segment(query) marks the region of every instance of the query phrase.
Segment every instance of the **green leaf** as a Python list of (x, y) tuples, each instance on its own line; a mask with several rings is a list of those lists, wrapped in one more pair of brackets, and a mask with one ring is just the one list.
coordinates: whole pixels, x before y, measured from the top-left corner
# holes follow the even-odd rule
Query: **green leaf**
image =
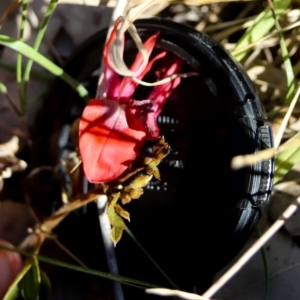
[(115, 245), (121, 239), (123, 232), (125, 228), (125, 224), (123, 220), (120, 216), (116, 211), (115, 209), (116, 205), (118, 208), (117, 201), (118, 201), (120, 196), (120, 192), (119, 192), (115, 194), (114, 194), (112, 199), (110, 199), (108, 208), (107, 213), (110, 222), (112, 226), (111, 235), (111, 237)]
[[(16, 78), (18, 86), (20, 100), (21, 106), (21, 111), (24, 112), (25, 103), (25, 99), (23, 94), (22, 91), (22, 54), (20, 53), (19, 52), (17, 56), (16, 71)], [(19, 33), (19, 41), (23, 41), (23, 37), (25, 28), (27, 13), (27, 0), (22, 0), (21, 21)]]
[(280, 45), (283, 60), (285, 67), (287, 79), (287, 85), (288, 91), (286, 95), (285, 105), (290, 105), (292, 101), (294, 92), (295, 90), (295, 82), (294, 73), (292, 65), (288, 51), (282, 32), (282, 29), (279, 21), (274, 10), (272, 12), (278, 34), (279, 35)]
[(82, 84), (81, 84), (69, 75), (63, 71), (63, 70), (41, 54), (28, 45), (20, 41), (11, 38), (5, 35), (0, 35), (0, 44), (10, 48), (26, 56), (42, 66), (53, 74), (59, 77), (70, 85), (74, 89), (77, 91), (80, 96), (86, 100), (90, 99), (88, 92)]
[(3, 299), (4, 300), (13, 300), (17, 298), (19, 294), (20, 290), (20, 286), (19, 285), (22, 280), (27, 273), (31, 268), (31, 264), (26, 264), (17, 276), (13, 282), (10, 286)]
[[(43, 38), (47, 28), (48, 23), (51, 17), (57, 6), (58, 2), (58, 0), (50, 0), (45, 14), (43, 20), (36, 37), (33, 47), (33, 49), (37, 51), (38, 50)], [(26, 97), (27, 91), (27, 85), (29, 81), (30, 77), (30, 73), (33, 62), (34, 61), (30, 58), (27, 62), (24, 73), (23, 80), (24, 86), (23, 84), (23, 89), (24, 97)]]
[(107, 212), (109, 220), (112, 226), (111, 233), (111, 237), (115, 245), (116, 245), (119, 240), (121, 239), (123, 232), (125, 228), (125, 224), (123, 220), (115, 210), (114, 206), (112, 206)]
[[(274, 18), (273, 18), (271, 9), (267, 6), (264, 11), (259, 14), (255, 20), (253, 25), (249, 27), (237, 43), (235, 48), (232, 50), (235, 51), (241, 49), (255, 42), (261, 38), (274, 26), (275, 22)], [(273, 4), (276, 16), (280, 16), (284, 13), (286, 9), (290, 4), (291, 0), (274, 0)], [(244, 51), (239, 53), (234, 56), (239, 61), (243, 59), (247, 53), (248, 53), (249, 49), (245, 49)]]
[(113, 241), (115, 245), (116, 245), (121, 238), (124, 230), (125, 228), (125, 224), (122, 218), (116, 213), (115, 212), (114, 221), (114, 225), (112, 226), (111, 235)]
[(22, 287), (21, 292), (22, 295), (25, 300), (37, 300), (39, 299), (40, 287), (41, 280), (39, 267), (37, 259), (34, 255), (31, 259), (32, 259), (31, 263), (31, 267), (30, 269), (24, 277), (20, 285)]
[(114, 207), (117, 202), (119, 199), (121, 193), (119, 192), (118, 192), (114, 194), (113, 193), (112, 198), (109, 198), (108, 210), (107, 213), (108, 213), (108, 215), (110, 210), (114, 210)]
[[(294, 146), (296, 147), (291, 147), (279, 152), (275, 160), (274, 185), (275, 184), (280, 180), (281, 180), (284, 175), (286, 175), (295, 164), (300, 161), (300, 146)], [(290, 139), (287, 143), (293, 142), (296, 140), (300, 140), (300, 133), (297, 133), (294, 137)]]
[(40, 273), (41, 277), (40, 290), (39, 299), (46, 300), (50, 299), (51, 285), (51, 283), (47, 275), (44, 271), (41, 270)]

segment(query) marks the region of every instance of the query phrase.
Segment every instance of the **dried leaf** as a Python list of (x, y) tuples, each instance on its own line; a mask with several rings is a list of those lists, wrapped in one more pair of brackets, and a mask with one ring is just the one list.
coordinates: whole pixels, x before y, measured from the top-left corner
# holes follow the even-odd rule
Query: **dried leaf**
[(107, 212), (111, 225), (112, 223), (111, 237), (115, 245), (116, 245), (119, 240), (121, 239), (123, 232), (125, 228), (125, 224), (122, 218), (116, 212), (114, 208), (112, 208)]
[(116, 212), (117, 213), (123, 218), (129, 221), (130, 221), (130, 216), (129, 212), (125, 210), (118, 204), (117, 203), (114, 207), (114, 208)]
[(131, 202), (132, 199), (129, 193), (127, 192), (122, 192), (120, 197), (122, 202), (122, 204), (126, 204), (130, 202)]
[(10, 14), (16, 9), (18, 5), (21, 1), (22, 0), (13, 0), (6, 9), (2, 15), (0, 19), (0, 29), (1, 27)]
[(130, 187), (133, 189), (143, 188), (144, 187), (149, 183), (153, 176), (151, 175), (143, 175), (142, 174), (138, 175), (130, 184)]
[(132, 199), (138, 199), (142, 196), (144, 192), (142, 188), (136, 188), (138, 189), (134, 189), (130, 190), (130, 195)]
[(152, 170), (152, 173), (154, 177), (158, 180), (160, 180), (160, 173), (158, 168), (156, 167), (154, 167), (150, 170)]

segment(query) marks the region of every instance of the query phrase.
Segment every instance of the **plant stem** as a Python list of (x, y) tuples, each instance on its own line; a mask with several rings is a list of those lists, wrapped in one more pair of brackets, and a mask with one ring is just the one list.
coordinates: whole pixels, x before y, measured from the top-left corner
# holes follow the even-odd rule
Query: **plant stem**
[(234, 265), (213, 284), (202, 296), (205, 298), (210, 298), (219, 290), (247, 263), (269, 240), (284, 224), (286, 220), (288, 220), (295, 212), (300, 204), (300, 195), (283, 213), (271, 226), (248, 250), (242, 255)]
[[(25, 108), (26, 102), (25, 104), (26, 100), (22, 91), (22, 54), (18, 52), (17, 56), (16, 71), (16, 77), (18, 88), (20, 101), (21, 111), (23, 115), (24, 113)], [(23, 41), (23, 38), (26, 21), (27, 9), (27, 0), (23, 0), (22, 3), (22, 8), (20, 29), (19, 36), (19, 41)]]
[[(40, 45), (44, 36), (49, 21), (58, 3), (58, 0), (50, 0), (50, 1), (48, 5), (47, 10), (45, 14), (41, 25), (36, 37), (33, 47), (34, 50), (38, 51)], [(23, 79), (23, 87), (22, 91), (23, 97), (27, 98), (26, 97), (27, 93), (27, 85), (29, 81), (30, 77), (30, 73), (33, 62), (34, 61), (30, 58), (27, 62), (24, 72)]]

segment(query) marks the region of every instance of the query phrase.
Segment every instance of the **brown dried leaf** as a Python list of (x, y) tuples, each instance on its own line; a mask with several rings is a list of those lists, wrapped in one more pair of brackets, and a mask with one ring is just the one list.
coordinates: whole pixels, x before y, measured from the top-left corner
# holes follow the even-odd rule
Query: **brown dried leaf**
[(131, 197), (128, 192), (122, 192), (120, 198), (121, 198), (122, 204), (126, 204), (131, 202), (132, 198), (131, 200)]
[(117, 203), (114, 207), (117, 214), (118, 214), (123, 218), (129, 221), (130, 221), (130, 216), (129, 212), (125, 210), (118, 204)]
[(144, 192), (142, 188), (136, 188), (138, 189), (133, 189), (130, 191), (130, 195), (132, 199), (138, 199), (142, 196)]
[(75, 210), (93, 201), (99, 197), (105, 197), (107, 196), (103, 194), (103, 189), (104, 188), (100, 187), (93, 190), (92, 190), (85, 194), (82, 194), (78, 195), (70, 200), (70, 203), (61, 207), (54, 213), (42, 223), (41, 227), (45, 228), (47, 232), (51, 232), (70, 212)]
[(160, 173), (158, 168), (157, 167), (153, 167), (152, 170), (153, 176), (158, 180), (160, 180)]
[(0, 27), (1, 27), (10, 14), (16, 9), (18, 5), (21, 1), (22, 0), (13, 0), (6, 9), (2, 15), (0, 19)]
[(140, 174), (130, 183), (130, 187), (133, 189), (143, 188), (144, 187), (149, 183), (153, 176), (154, 175), (144, 175)]

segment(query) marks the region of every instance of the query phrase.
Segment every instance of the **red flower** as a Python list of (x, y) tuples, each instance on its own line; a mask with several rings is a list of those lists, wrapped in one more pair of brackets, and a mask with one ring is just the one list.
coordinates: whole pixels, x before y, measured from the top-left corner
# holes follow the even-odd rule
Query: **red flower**
[[(90, 182), (97, 183), (105, 182), (113, 180), (120, 176), (130, 165), (139, 153), (145, 140), (159, 139), (159, 130), (156, 120), (162, 109), (167, 99), (170, 95), (175, 87), (179, 84), (180, 78), (155, 87), (146, 100), (137, 101), (131, 98), (138, 84), (134, 80), (129, 77), (124, 77), (121, 81), (119, 75), (112, 68), (108, 54), (108, 50), (116, 35), (116, 25), (105, 46), (104, 53), (104, 79), (102, 92), (106, 95), (104, 99), (92, 99), (87, 105), (84, 110), (80, 121), (79, 130), (79, 148), (82, 159), (84, 171), (87, 178)], [(165, 58), (166, 64), (163, 68), (157, 71), (156, 75), (159, 80), (178, 73), (182, 64), (182, 60), (174, 57), (167, 59), (167, 52), (163, 52), (155, 56), (144, 68), (142, 55), (138, 53), (130, 69), (139, 74), (137, 77), (140, 81), (152, 67), (155, 61), (159, 59)], [(158, 35), (157, 33), (146, 40), (144, 45), (149, 57), (155, 45)]]

